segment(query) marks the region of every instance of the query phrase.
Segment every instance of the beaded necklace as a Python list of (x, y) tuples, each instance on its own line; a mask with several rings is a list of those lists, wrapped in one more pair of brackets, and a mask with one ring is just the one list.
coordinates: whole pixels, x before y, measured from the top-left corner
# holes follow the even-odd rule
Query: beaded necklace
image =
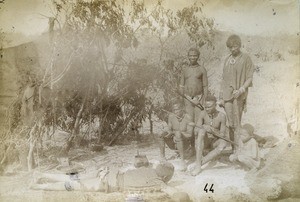
[(210, 126), (213, 126), (214, 124), (214, 119), (216, 112), (214, 112), (210, 115), (209, 113), (208, 116), (210, 119)]
[(235, 59), (231, 54), (229, 60), (229, 64), (234, 65), (236, 63), (237, 59), (241, 57), (242, 54), (240, 53)]

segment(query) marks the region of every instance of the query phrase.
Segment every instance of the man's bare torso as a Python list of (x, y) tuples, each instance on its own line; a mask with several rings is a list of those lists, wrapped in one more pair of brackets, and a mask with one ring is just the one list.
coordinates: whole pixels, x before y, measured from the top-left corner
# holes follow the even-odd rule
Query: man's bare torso
[(216, 111), (212, 119), (209, 117), (208, 113), (205, 112), (201, 113), (201, 114), (199, 118), (200, 119), (202, 120), (203, 125), (208, 125), (214, 128), (215, 129), (220, 130), (223, 118), (225, 115), (218, 111)]
[(180, 131), (182, 132), (187, 130), (188, 123), (192, 122), (192, 121), (191, 117), (187, 114), (184, 114), (182, 118), (183, 119), (180, 119), (174, 115), (173, 114), (169, 116), (169, 125), (170, 123), (169, 128), (171, 125), (172, 130), (175, 131)]
[(190, 66), (186, 67), (183, 71), (184, 81), (184, 92), (186, 95), (193, 96), (199, 95), (203, 94), (203, 89), (205, 80), (203, 77), (204, 73), (206, 70), (202, 67), (200, 65), (196, 65), (194, 66)]

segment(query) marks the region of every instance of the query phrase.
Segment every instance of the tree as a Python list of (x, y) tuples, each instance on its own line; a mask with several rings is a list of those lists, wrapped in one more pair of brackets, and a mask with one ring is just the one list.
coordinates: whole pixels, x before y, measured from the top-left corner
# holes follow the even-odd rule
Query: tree
[[(199, 47), (212, 44), (211, 40), (213, 36), (213, 20), (207, 18), (202, 15), (202, 5), (194, 4), (176, 12), (164, 8), (162, 1), (157, 1), (153, 8), (146, 7), (144, 3), (136, 1), (96, 1), (75, 1), (57, 0), (53, 2), (55, 12), (52, 18), (50, 38), (51, 48), (51, 60), (44, 73), (41, 83), (40, 93), (46, 88), (50, 89), (52, 112), (47, 115), (45, 106), (40, 108), (42, 114), (53, 117), (51, 124), (71, 133), (68, 143), (63, 150), (67, 152), (71, 147), (73, 141), (81, 132), (85, 125), (89, 132), (93, 125), (98, 125), (97, 136), (99, 141), (113, 144), (119, 135), (124, 135), (130, 128), (130, 124), (137, 120), (142, 120), (154, 113), (164, 120), (160, 109), (168, 107), (174, 95), (170, 89), (176, 89), (178, 77), (181, 70), (182, 56), (187, 53), (181, 53), (174, 49), (174, 41), (184, 39), (181, 45), (188, 46), (193, 45)], [(151, 55), (154, 60), (149, 60), (148, 53), (145, 49), (152, 41), (154, 50)], [(41, 125), (50, 124), (44, 121)], [(56, 26), (56, 31), (52, 31)]]

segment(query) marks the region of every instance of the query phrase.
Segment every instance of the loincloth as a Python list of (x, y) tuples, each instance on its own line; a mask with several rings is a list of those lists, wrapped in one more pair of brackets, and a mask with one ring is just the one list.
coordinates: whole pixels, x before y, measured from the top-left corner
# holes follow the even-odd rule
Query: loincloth
[(199, 104), (201, 101), (203, 97), (203, 94), (199, 94), (199, 95), (192, 96), (185, 94), (186, 98), (189, 100), (193, 102), (197, 102)]

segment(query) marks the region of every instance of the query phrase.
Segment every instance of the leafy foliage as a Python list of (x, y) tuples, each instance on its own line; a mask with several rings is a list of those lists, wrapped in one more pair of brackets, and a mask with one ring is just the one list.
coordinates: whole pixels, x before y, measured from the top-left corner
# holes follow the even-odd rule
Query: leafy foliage
[[(130, 3), (126, 1), (120, 2), (115, 0), (109, 1), (73, 1), (57, 0), (53, 2), (55, 12), (53, 19), (59, 25), (51, 42), (51, 60), (41, 80), (41, 86), (51, 89), (52, 112), (47, 115), (53, 117), (53, 121), (44, 122), (43, 124), (55, 125), (71, 133), (73, 137), (78, 135), (83, 126), (91, 127), (96, 124), (99, 128), (95, 134), (99, 140), (112, 142), (117, 135), (124, 134), (129, 130), (132, 123), (144, 120), (153, 113), (164, 120), (166, 115), (161, 113), (161, 109), (168, 109), (175, 96), (173, 90), (177, 88), (178, 79), (181, 72), (182, 56), (175, 52), (171, 45), (176, 37), (185, 34), (187, 42), (201, 48), (204, 44), (212, 45), (211, 40), (213, 36), (213, 20), (207, 18), (202, 15), (202, 5), (194, 4), (176, 12), (165, 8), (162, 1), (158, 1), (153, 7), (148, 7), (143, 3), (135, 0)], [(150, 61), (149, 55), (142, 55), (141, 52), (145, 52), (144, 46), (148, 44), (147, 37), (152, 40), (157, 39), (153, 53), (158, 53), (157, 57), (153, 57), (154, 61)], [(40, 110), (46, 113), (47, 109), (43, 106)], [(132, 57), (132, 52), (136, 57)]]

